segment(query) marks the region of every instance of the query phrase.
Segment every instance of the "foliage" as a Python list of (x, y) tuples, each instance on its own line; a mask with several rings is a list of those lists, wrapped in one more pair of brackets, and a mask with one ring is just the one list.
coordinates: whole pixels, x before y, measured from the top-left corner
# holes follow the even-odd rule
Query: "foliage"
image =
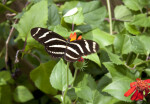
[[(99, 0), (86, 2), (81, 0), (79, 1), (69, 1), (34, 0), (28, 0), (30, 3), (24, 10), (15, 17), (20, 21), (12, 26), (16, 29), (14, 32), (9, 44), (12, 48), (9, 47), (9, 61), (7, 62), (8, 68), (5, 65), (5, 48), (4, 44), (9, 34), (12, 20), (7, 20), (0, 24), (0, 43), (2, 44), (0, 47), (0, 104), (13, 104), (13, 102), (27, 104), (57, 104), (62, 103), (71, 104), (71, 103), (78, 104), (134, 104), (135, 102), (130, 99), (130, 97), (125, 97), (124, 94), (130, 87), (130, 83), (135, 81), (136, 78), (147, 79), (150, 77), (150, 60), (149, 56), (150, 52), (150, 18), (149, 14), (150, 4), (150, 0), (122, 0), (123, 4), (116, 6), (114, 10), (113, 27), (113, 35), (110, 34), (109, 28), (110, 20), (107, 19), (109, 15), (106, 8)], [(31, 37), (30, 30), (35, 27), (40, 27), (47, 28), (59, 34), (67, 39), (71, 33), (75, 32), (80, 35), (85, 39), (96, 41), (99, 45), (100, 49), (97, 53), (86, 56), (83, 56), (84, 62), (80, 62), (70, 63), (68, 73), (67, 72), (67, 68), (68, 62), (62, 59), (55, 59), (49, 56), (45, 51), (43, 46), (41, 45)], [(15, 63), (16, 48), (21, 50), (17, 57), (19, 58), (19, 63)], [(142, 104), (149, 103), (148, 98), (136, 103)], [(5, 6), (9, 6), (14, 0), (8, 0)], [(0, 9), (0, 13), (4, 13), (6, 8)]]

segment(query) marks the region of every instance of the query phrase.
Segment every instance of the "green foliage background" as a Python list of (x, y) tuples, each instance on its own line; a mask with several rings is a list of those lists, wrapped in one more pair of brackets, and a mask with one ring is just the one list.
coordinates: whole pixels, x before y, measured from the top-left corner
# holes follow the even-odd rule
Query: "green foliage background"
[[(14, 34), (10, 41), (9, 46), (13, 47), (16, 51), (25, 47), (24, 51), (19, 54), (19, 63), (15, 63), (15, 54), (10, 52), (9, 55), (12, 54), (14, 58), (10, 58), (7, 69), (5, 65), (5, 51), (6, 49), (2, 43), (0, 50), (0, 104), (58, 104), (62, 103), (62, 95), (66, 89), (67, 85), (66, 78), (66, 72), (67, 62), (62, 59), (53, 59), (46, 53), (43, 46), (41, 45), (31, 37), (30, 30), (35, 27), (40, 27), (47, 28), (59, 34), (67, 39), (69, 37), (70, 33), (77, 32), (78, 36), (81, 35), (85, 39), (95, 40), (99, 45), (100, 49), (97, 53), (86, 56), (84, 56), (85, 61), (84, 66), (84, 70), (79, 67), (80, 62), (75, 62), (70, 64), (69, 73), (69, 87), (66, 98), (66, 104), (70, 104), (74, 102), (74, 104), (146, 104), (150, 103), (147, 97), (142, 101), (135, 102), (130, 100), (130, 97), (125, 97), (124, 94), (130, 87), (130, 83), (136, 81), (136, 78), (149, 79), (150, 75), (150, 66), (149, 62), (150, 44), (150, 0), (122, 0), (123, 4), (116, 6), (114, 10), (113, 25), (112, 24), (113, 34), (110, 34), (108, 16), (107, 8), (99, 0), (91, 1), (70, 1), (34, 0), (28, 0), (30, 3), (19, 13), (14, 18), (19, 20), (18, 23), (12, 25), (16, 29), (13, 34)], [(6, 41), (9, 34), (10, 29), (12, 20), (6, 20), (0, 24), (0, 40)], [(78, 9), (68, 16), (63, 16), (69, 11), (74, 8)], [(14, 0), (8, 0), (6, 6), (8, 6)], [(0, 13), (4, 13), (5, 9), (0, 9)], [(74, 77), (75, 70), (77, 70), (77, 75)]]

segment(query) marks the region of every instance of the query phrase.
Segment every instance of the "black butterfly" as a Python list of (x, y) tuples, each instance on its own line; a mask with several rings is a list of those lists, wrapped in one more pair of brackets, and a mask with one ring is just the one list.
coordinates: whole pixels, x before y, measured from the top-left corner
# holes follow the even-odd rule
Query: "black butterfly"
[(32, 37), (40, 43), (44, 45), (46, 50), (48, 53), (49, 54), (53, 57), (57, 58), (64, 57), (65, 60), (68, 61), (73, 62), (79, 60), (81, 56), (88, 55), (92, 53), (94, 53), (98, 51), (99, 47), (99, 46), (95, 41), (89, 40), (79, 40), (71, 41), (71, 43), (69, 39), (67, 40), (63, 38), (63, 37), (56, 33), (48, 30), (48, 29), (38, 27), (31, 29), (31, 33)]

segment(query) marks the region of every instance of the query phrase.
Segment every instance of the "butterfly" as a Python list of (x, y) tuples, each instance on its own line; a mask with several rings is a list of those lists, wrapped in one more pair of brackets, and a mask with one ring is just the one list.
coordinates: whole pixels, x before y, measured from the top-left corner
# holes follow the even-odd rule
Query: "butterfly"
[(70, 62), (74, 62), (80, 59), (81, 56), (88, 55), (94, 53), (96, 53), (99, 49), (99, 45), (94, 41), (90, 40), (86, 40), (82, 39), (83, 40), (78, 40), (70, 41), (70, 39), (67, 40), (58, 34), (45, 28), (37, 27), (31, 29), (31, 33), (32, 37), (40, 43), (45, 46), (45, 51), (46, 49), (47, 53), (53, 57), (58, 58), (64, 57), (65, 60)]

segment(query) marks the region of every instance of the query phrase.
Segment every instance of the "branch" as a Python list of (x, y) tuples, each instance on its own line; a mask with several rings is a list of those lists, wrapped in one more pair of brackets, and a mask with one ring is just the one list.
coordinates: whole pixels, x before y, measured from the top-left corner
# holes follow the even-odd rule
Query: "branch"
[[(8, 45), (11, 38), (13, 34), (12, 34), (14, 30), (14, 29), (13, 25), (10, 31), (9, 35), (6, 41), (6, 49), (5, 60), (6, 68), (8, 68), (7, 64), (8, 60)], [(14, 23), (15, 25), (17, 23), (18, 19), (16, 19)]]
[[(125, 22), (129, 22), (131, 21), (119, 20), (121, 19), (112, 18), (113, 21), (118, 21)], [(108, 21), (109, 22), (110, 22), (109, 18), (105, 18), (104, 20)]]
[(17, 13), (16, 14), (18, 13), (14, 10), (10, 8), (5, 5), (4, 6), (1, 2), (0, 4), (0, 7), (2, 7), (13, 13)]
[(127, 63), (124, 64), (127, 68), (132, 69), (134, 69), (138, 66), (143, 64), (148, 63), (150, 62), (150, 60), (146, 60), (148, 61), (143, 61), (138, 63), (133, 66), (135, 67), (131, 67), (127, 65)]

